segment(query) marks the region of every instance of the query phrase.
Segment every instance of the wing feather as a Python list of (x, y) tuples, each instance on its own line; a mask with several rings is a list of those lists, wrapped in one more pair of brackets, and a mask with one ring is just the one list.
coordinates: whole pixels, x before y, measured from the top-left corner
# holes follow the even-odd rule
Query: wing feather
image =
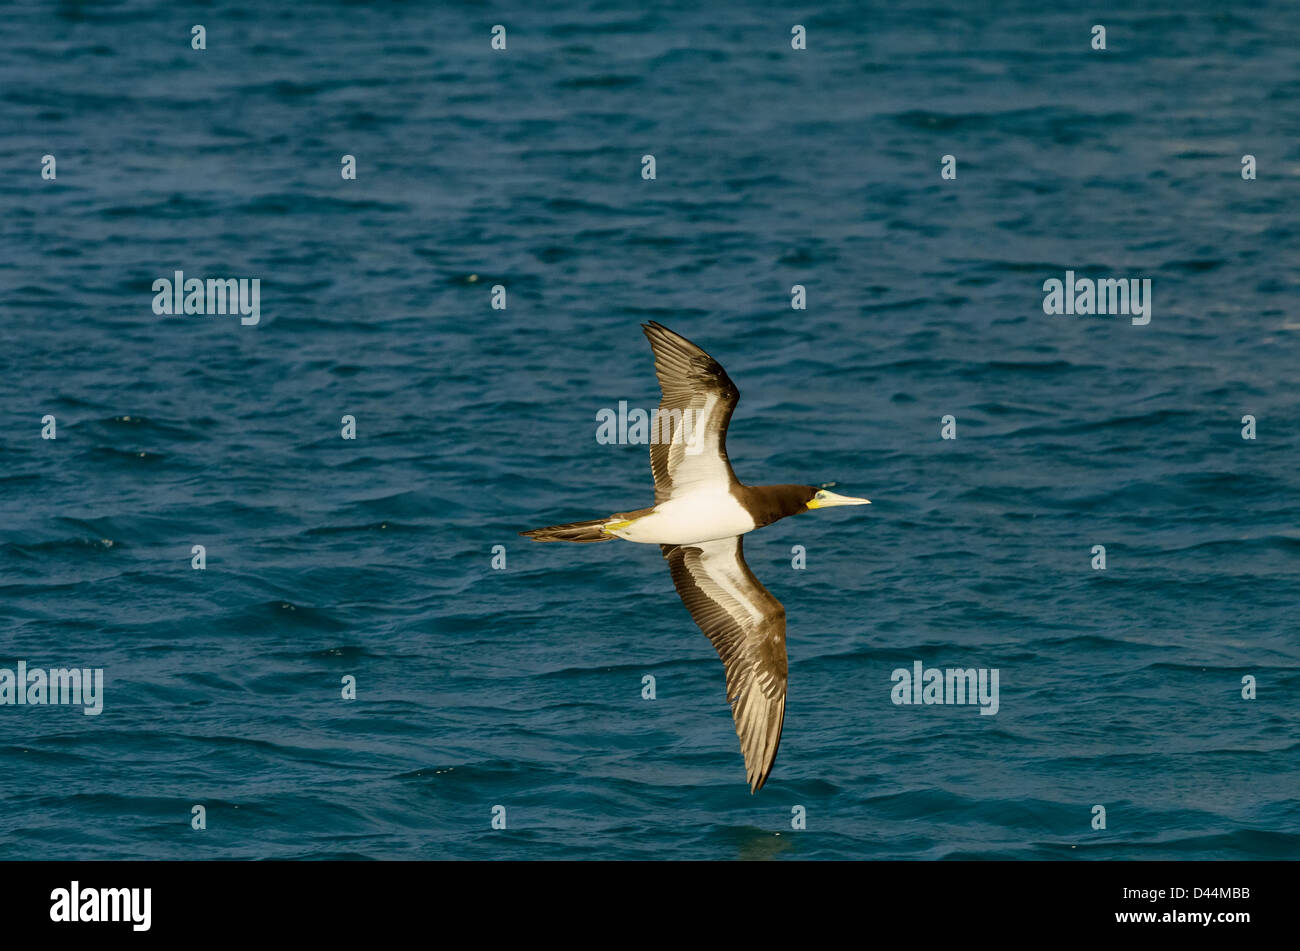
[(732, 485), (737, 481), (726, 453), (726, 434), (732, 414), (739, 399), (739, 392), (720, 364), (692, 342), (654, 321), (641, 325), (654, 351), (655, 367), (662, 394), (651, 438), (651, 464), (655, 482), (655, 504), (706, 484)]
[(711, 641), (726, 669), (726, 691), (753, 793), (765, 784), (776, 756), (782, 730), (787, 687), (788, 669), (785, 642), (786, 621), (784, 607), (755, 577), (744, 560), (742, 536), (682, 546), (662, 545), (677, 592), (699, 627)]

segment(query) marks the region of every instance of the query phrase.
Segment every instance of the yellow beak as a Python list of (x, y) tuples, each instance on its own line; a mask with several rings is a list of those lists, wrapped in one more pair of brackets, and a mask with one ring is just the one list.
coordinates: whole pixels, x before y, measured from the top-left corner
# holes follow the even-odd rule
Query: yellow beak
[(870, 499), (843, 496), (826, 490), (821, 490), (805, 505), (809, 509), (814, 509), (839, 506), (871, 504)]

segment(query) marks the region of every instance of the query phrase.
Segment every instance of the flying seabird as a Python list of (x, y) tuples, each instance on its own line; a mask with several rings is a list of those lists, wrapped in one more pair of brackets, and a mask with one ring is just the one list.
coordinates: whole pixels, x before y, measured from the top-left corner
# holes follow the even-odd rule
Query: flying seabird
[(601, 542), (617, 539), (660, 545), (679, 596), (726, 666), (726, 687), (752, 793), (764, 786), (776, 757), (783, 723), (787, 685), (786, 618), (782, 604), (756, 579), (743, 558), (742, 535), (782, 518), (810, 509), (871, 503), (866, 499), (847, 497), (811, 485), (746, 486), (737, 480), (724, 447), (727, 429), (740, 393), (720, 364), (694, 343), (654, 321), (641, 325), (652, 347), (662, 396), (652, 429), (651, 464), (655, 485), (655, 505), (598, 519), (520, 532), (538, 541)]

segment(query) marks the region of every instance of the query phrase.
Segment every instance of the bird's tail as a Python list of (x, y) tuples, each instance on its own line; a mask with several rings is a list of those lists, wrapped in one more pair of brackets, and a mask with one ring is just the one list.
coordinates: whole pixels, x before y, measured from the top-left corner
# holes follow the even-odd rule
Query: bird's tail
[(540, 542), (552, 542), (563, 541), (579, 543), (588, 543), (612, 540), (617, 536), (606, 533), (602, 527), (610, 522), (610, 518), (606, 518), (546, 527), (522, 532), (520, 534)]

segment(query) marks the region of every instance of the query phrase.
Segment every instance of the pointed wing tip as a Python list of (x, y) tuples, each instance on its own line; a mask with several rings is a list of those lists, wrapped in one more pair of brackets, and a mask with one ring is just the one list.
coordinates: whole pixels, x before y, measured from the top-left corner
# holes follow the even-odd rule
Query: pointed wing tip
[(673, 331), (656, 321), (651, 320), (641, 323), (641, 328), (646, 337), (650, 340), (652, 344), (657, 340), (670, 339), (674, 337), (679, 336)]
[(769, 759), (761, 765), (757, 765), (753, 768), (747, 768), (747, 780), (751, 788), (751, 795), (762, 789), (768, 780), (775, 765), (776, 753), (774, 748)]

